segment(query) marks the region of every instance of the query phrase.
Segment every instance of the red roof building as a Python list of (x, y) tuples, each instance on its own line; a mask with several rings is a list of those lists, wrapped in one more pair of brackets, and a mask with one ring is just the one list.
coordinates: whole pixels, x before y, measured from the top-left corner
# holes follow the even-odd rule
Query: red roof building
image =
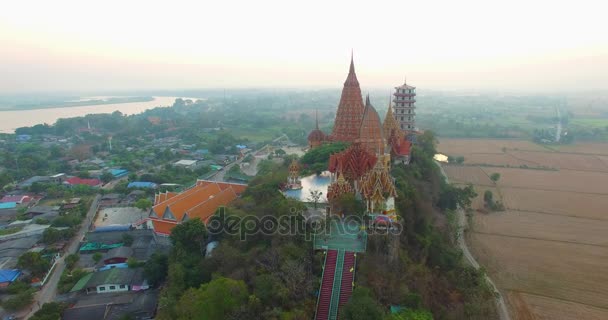
[(172, 228), (181, 223), (190, 219), (197, 218), (206, 223), (216, 211), (220, 207), (225, 206), (242, 194), (245, 190), (247, 186), (242, 184), (229, 183), (200, 180), (191, 188), (186, 190), (181, 193), (168, 192), (155, 195), (155, 202), (150, 212), (149, 218), (152, 222), (154, 230), (157, 234), (165, 235), (169, 235)]
[(335, 141), (350, 142), (354, 142), (359, 136), (359, 129), (363, 117), (364, 107), (360, 86), (355, 71), (353, 57), (351, 55), (351, 62), (349, 72), (343, 88), (336, 115), (333, 131), (330, 138)]
[(71, 186), (78, 185), (85, 185), (93, 187), (98, 187), (102, 185), (103, 184), (101, 180), (97, 179), (85, 179), (77, 177), (73, 177), (64, 181), (64, 184)]
[(332, 179), (333, 182), (339, 174), (343, 174), (345, 179), (348, 181), (355, 181), (362, 177), (366, 172), (373, 168), (377, 160), (377, 157), (363, 148), (360, 143), (355, 143), (347, 149), (339, 153), (330, 155), (329, 164), (329, 170), (333, 175), (335, 179)]
[(17, 204), (21, 204), (30, 202), (31, 201), (31, 197), (27, 195), (7, 195), (1, 198), (0, 201), (0, 203), (4, 203), (13, 202)]

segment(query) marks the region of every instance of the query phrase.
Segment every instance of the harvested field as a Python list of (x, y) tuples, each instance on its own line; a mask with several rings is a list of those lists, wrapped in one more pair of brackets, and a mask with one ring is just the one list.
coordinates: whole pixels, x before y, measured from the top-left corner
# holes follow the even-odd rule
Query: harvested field
[[(550, 190), (577, 192), (600, 194), (608, 194), (608, 173), (600, 172), (571, 171), (567, 170), (557, 171), (505, 168), (480, 168), (488, 175), (496, 172), (501, 174), (501, 178), (498, 184), (499, 187)], [(485, 184), (489, 185), (492, 181), (484, 183), (481, 178), (481, 174), (477, 173), (467, 179), (466, 172), (475, 172), (466, 170), (455, 177), (458, 177), (454, 180), (468, 182), (475, 184)], [(452, 171), (458, 173), (457, 169), (451, 169), (449, 174), (446, 169), (446, 173), (450, 176)]]
[(608, 251), (606, 247), (573, 244), (551, 241), (535, 240), (476, 233), (471, 233), (470, 237), (474, 254), (487, 269), (498, 286), (504, 290), (515, 290), (594, 306), (599, 308), (608, 309), (608, 274), (605, 270), (608, 266)]
[(437, 148), (439, 152), (449, 155), (457, 156), (460, 155), (476, 153), (491, 153), (502, 154), (505, 147), (508, 150), (520, 150), (543, 151), (548, 151), (547, 149), (530, 141), (522, 140), (481, 139), (451, 139), (441, 138)]
[(477, 185), (492, 185), (492, 182), (482, 169), (477, 167), (469, 166), (462, 166), (444, 165), (443, 167), (451, 182), (458, 183), (462, 183), (466, 184), (471, 183)]
[[(442, 139), (438, 150), (449, 155), (464, 156), (466, 166), (444, 165), (445, 172), (453, 183), (462, 184), (473, 183), (478, 195), (471, 206), (475, 209), (483, 206), (483, 192), (491, 189), (496, 200), (501, 198), (507, 209), (505, 212), (475, 213), (467, 240), (474, 255), (507, 298), (512, 319), (608, 319), (608, 245), (608, 144), (580, 144), (569, 146), (554, 146), (545, 148), (526, 141), (515, 142), (504, 152), (496, 140)], [(496, 172), (502, 175), (496, 186), (487, 177)], [(524, 165), (530, 168), (555, 168), (551, 170), (518, 168)]]
[(585, 305), (577, 303), (554, 299), (548, 297), (535, 295), (531, 294), (511, 292), (507, 295), (510, 305), (517, 305), (518, 300), (525, 305), (526, 310), (522, 310), (525, 316), (517, 318), (519, 320), (537, 319), (538, 320), (567, 320), (576, 319), (599, 320), (608, 319), (608, 310)]
[(604, 155), (608, 155), (608, 144), (604, 143), (575, 143), (577, 144), (569, 145), (555, 146), (551, 148), (561, 153), (576, 153), (587, 154)]
[(608, 251), (608, 237), (605, 236), (608, 229), (608, 220), (602, 221), (565, 216), (551, 216), (546, 214), (533, 212), (522, 212), (513, 210), (509, 210), (504, 212), (488, 214), (478, 214), (475, 219), (474, 232), (526, 238), (567, 242), (606, 246), (605, 250)]
[(518, 159), (510, 153), (502, 153), (498, 154), (494, 153), (474, 153), (461, 155), (465, 157), (465, 164), (484, 165), (504, 166), (519, 167), (525, 165), (531, 167), (538, 167), (538, 164), (533, 162), (522, 159)]
[(526, 161), (528, 166), (542, 166), (560, 169), (564, 169), (590, 171), (597, 171), (608, 172), (608, 165), (598, 157), (594, 155), (568, 154), (558, 154), (547, 152), (532, 152), (514, 151), (509, 153), (512, 157), (525, 163)]
[(506, 207), (513, 210), (530, 211), (563, 215), (586, 218), (608, 220), (608, 195), (602, 195), (579, 193), (575, 193), (560, 191), (550, 191), (530, 189), (502, 188), (501, 192)]

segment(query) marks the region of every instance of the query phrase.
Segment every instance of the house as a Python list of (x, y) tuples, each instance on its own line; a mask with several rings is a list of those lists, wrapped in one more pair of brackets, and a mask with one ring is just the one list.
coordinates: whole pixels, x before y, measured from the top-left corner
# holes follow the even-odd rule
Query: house
[(109, 269), (88, 274), (79, 280), (71, 290), (71, 292), (80, 291), (84, 289), (87, 294), (94, 293), (107, 293), (133, 291), (138, 291), (148, 289), (149, 286), (143, 276), (143, 269), (141, 268), (134, 269), (128, 268), (113, 268)]
[(85, 179), (77, 177), (73, 177), (64, 181), (64, 184), (71, 187), (77, 185), (84, 185), (92, 187), (99, 187), (103, 184), (101, 180), (97, 179)]
[(48, 220), (50, 220), (58, 215), (60, 210), (60, 206), (36, 206), (31, 208), (30, 208), (26, 211), (26, 215), (30, 218), (38, 218), (36, 217), (44, 218)]
[(0, 269), (0, 288), (5, 288), (17, 279), (21, 273), (21, 271), (17, 269)]
[(128, 170), (124, 169), (110, 169), (109, 171), (111, 175), (115, 178), (120, 178), (128, 175)]
[(189, 169), (195, 169), (199, 166), (197, 166), (198, 161), (196, 160), (180, 160), (174, 163), (175, 168), (176, 167), (181, 167)]
[(134, 250), (129, 247), (122, 246), (122, 247), (113, 248), (104, 254), (103, 259), (104, 264), (107, 265), (122, 263), (126, 263), (129, 258), (133, 256)]
[(28, 203), (33, 199), (29, 196), (27, 195), (7, 195), (0, 199), (0, 203), (10, 203), (23, 204)]
[(158, 290), (148, 290), (143, 292), (121, 294), (119, 295), (111, 295), (88, 297), (81, 297), (77, 303), (72, 307), (65, 310), (62, 315), (62, 320), (80, 320), (84, 319), (97, 320), (119, 320), (128, 318), (135, 320), (154, 319), (157, 307), (159, 294)]
[(149, 218), (152, 222), (153, 228), (156, 234), (161, 235), (169, 235), (172, 228), (184, 221), (189, 219), (198, 218), (206, 223), (219, 207), (225, 206), (243, 193), (247, 186), (243, 184), (230, 183), (202, 180), (198, 180), (194, 186), (181, 193), (170, 192), (160, 193), (155, 196), (154, 205), (150, 212)]
[(121, 198), (121, 196), (122, 195), (113, 193), (114, 194), (107, 194), (102, 196), (99, 202), (99, 206), (112, 206), (116, 205), (120, 202)]
[(17, 184), (17, 188), (20, 189), (24, 189), (30, 187), (32, 184), (37, 183), (46, 183), (52, 181), (51, 177), (43, 176), (33, 176)]

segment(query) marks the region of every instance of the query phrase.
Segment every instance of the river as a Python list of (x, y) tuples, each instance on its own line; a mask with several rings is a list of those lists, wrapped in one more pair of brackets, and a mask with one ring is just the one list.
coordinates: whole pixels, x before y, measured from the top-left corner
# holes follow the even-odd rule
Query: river
[(82, 116), (89, 114), (110, 113), (117, 111), (127, 115), (137, 114), (149, 109), (161, 106), (171, 106), (177, 97), (154, 97), (153, 101), (95, 105), (87, 106), (69, 107), (49, 108), (26, 110), (18, 110), (0, 111), (0, 133), (14, 133), (16, 128), (46, 123), (53, 124), (60, 118), (68, 118)]

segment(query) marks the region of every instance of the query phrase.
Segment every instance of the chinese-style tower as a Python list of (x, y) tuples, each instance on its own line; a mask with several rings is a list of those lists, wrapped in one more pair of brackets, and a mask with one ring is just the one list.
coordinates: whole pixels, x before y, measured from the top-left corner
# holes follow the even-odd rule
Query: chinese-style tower
[(356, 76), (353, 59), (351, 54), (351, 62), (349, 72), (343, 88), (336, 115), (333, 131), (330, 138), (334, 141), (353, 142), (359, 137), (359, 130), (363, 116), (364, 108), (360, 86)]
[(409, 136), (415, 129), (415, 104), (416, 88), (409, 85), (404, 81), (403, 85), (395, 87), (394, 100), (393, 100), (395, 108), (395, 117), (400, 125), (400, 129), (406, 132), (406, 136)]

